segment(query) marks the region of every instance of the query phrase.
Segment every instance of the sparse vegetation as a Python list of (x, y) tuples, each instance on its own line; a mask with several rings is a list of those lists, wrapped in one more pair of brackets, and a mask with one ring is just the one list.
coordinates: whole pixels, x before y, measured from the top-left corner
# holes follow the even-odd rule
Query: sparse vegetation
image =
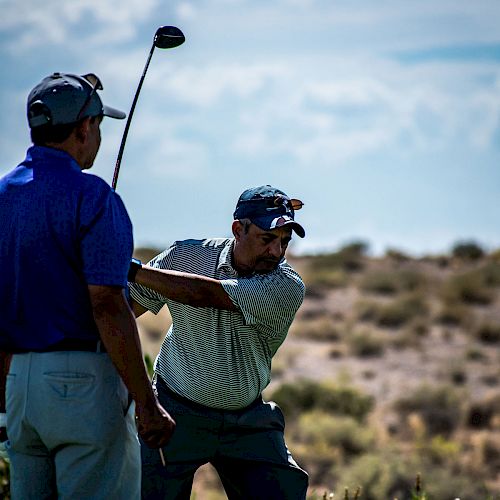
[[(272, 383), (265, 393), (265, 399), (277, 401), (285, 413), (287, 443), (295, 458), (310, 474), (311, 486), (307, 499), (410, 500), (500, 500), (500, 403), (498, 397), (500, 382), (500, 318), (497, 313), (500, 294), (500, 251), (474, 258), (472, 247), (459, 252), (418, 259), (389, 250), (383, 258), (369, 258), (366, 245), (354, 243), (330, 254), (289, 259), (304, 277), (308, 292), (287, 340), (273, 361)], [(219, 500), (226, 498), (218, 481), (208, 481), (197, 493), (197, 498)]]
[(420, 416), (425, 427), (425, 432), (432, 436), (438, 434), (448, 436), (455, 430), (462, 420), (463, 404), (463, 396), (452, 386), (445, 385), (441, 386), (422, 385), (412, 393), (399, 399), (395, 403), (395, 407), (403, 418), (415, 413)]
[(346, 341), (352, 355), (360, 357), (370, 357), (379, 356), (383, 354), (385, 348), (386, 342), (382, 336), (367, 330), (362, 330), (353, 332), (346, 336)]
[(475, 331), (475, 335), (477, 339), (486, 344), (495, 344), (500, 343), (500, 323), (490, 323), (482, 323)]
[(374, 402), (373, 398), (365, 394), (353, 387), (338, 385), (331, 382), (317, 382), (305, 379), (301, 379), (291, 383), (283, 383), (269, 396), (279, 404), (286, 416), (295, 416), (312, 409), (321, 410), (339, 415), (349, 416), (359, 421), (363, 421), (366, 416), (372, 409)]

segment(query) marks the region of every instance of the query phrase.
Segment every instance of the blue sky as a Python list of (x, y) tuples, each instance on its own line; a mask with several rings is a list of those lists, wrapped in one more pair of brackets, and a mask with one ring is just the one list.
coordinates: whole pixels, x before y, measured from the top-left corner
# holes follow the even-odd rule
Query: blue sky
[[(0, 146), (0, 175), (22, 160), (29, 141), (24, 105), (28, 92), (41, 78), (55, 71), (98, 74), (104, 83), (103, 101), (128, 112), (157, 27), (174, 24), (184, 31), (187, 43), (170, 51), (155, 50), (129, 132), (117, 188), (133, 220), (136, 245), (165, 246), (175, 239), (228, 236), (236, 198), (248, 186), (271, 183), (306, 202), (297, 216), (306, 229), (306, 239), (294, 241), (295, 252), (314, 252), (334, 249), (356, 238), (368, 241), (375, 254), (392, 247), (417, 255), (448, 251), (457, 240), (474, 239), (489, 249), (500, 248), (500, 3), (496, 0), (356, 0), (193, 0), (189, 1), (131, 0), (0, 0), (1, 127)], [(108, 119), (103, 122), (103, 144), (92, 172), (110, 182), (125, 123)]]

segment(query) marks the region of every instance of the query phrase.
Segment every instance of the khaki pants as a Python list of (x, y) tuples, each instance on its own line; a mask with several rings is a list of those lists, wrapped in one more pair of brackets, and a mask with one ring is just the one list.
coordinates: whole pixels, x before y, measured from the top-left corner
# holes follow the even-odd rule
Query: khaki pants
[(126, 388), (107, 354), (75, 351), (17, 354), (13, 356), (6, 388), (8, 448), (11, 464), (11, 492), (13, 500), (56, 498), (63, 500), (100, 499), (127, 500), (140, 498), (140, 452), (134, 420), (134, 404), (129, 404)]

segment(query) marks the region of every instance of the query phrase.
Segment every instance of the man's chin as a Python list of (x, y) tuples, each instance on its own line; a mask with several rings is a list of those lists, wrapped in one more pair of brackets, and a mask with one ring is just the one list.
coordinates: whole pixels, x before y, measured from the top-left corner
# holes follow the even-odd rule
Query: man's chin
[(266, 274), (271, 272), (275, 270), (280, 262), (274, 261), (269, 261), (265, 260), (267, 261), (262, 261), (258, 263), (255, 269), (255, 273), (260, 274)]

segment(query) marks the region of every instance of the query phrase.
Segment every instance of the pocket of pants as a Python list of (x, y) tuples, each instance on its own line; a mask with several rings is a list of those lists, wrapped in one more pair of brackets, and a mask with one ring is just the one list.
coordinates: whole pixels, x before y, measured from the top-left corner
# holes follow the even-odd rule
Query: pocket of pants
[(95, 376), (91, 374), (75, 372), (50, 372), (43, 374), (44, 380), (59, 398), (67, 400), (72, 399), (85, 399), (94, 391), (95, 385)]
[(238, 419), (238, 425), (242, 428), (251, 428), (283, 431), (285, 426), (284, 416), (281, 410), (277, 404), (273, 402), (263, 402), (263, 403), (242, 413), (242, 414)]

